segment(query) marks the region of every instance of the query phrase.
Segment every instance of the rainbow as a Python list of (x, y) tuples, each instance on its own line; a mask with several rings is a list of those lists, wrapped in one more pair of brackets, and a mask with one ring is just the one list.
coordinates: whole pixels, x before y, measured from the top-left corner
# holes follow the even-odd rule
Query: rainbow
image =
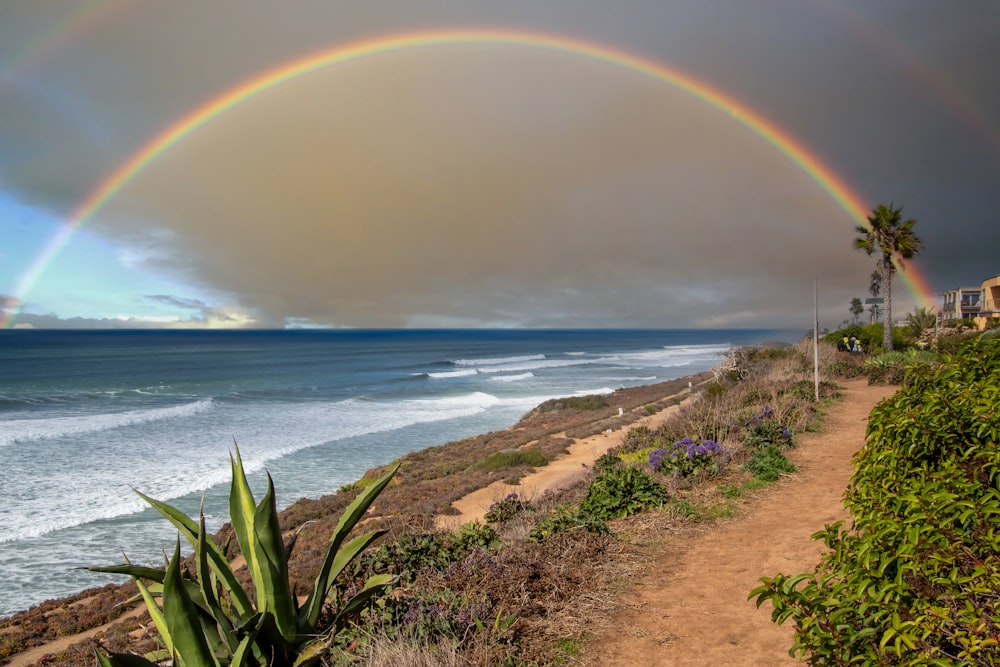
[(54, 24), (52, 28), (36, 38), (31, 46), (5, 63), (0, 64), (0, 93), (3, 93), (6, 86), (26, 75), (34, 67), (42, 63), (55, 52), (78, 37), (91, 31), (126, 7), (126, 0), (105, 0), (96, 4), (78, 7), (75, 11), (68, 12), (64, 19)]
[[(6, 329), (12, 326), (25, 296), (76, 231), (152, 161), (189, 135), (232, 108), (263, 92), (296, 78), (324, 68), (377, 55), (410, 49), (452, 45), (473, 45), (494, 44), (567, 53), (628, 69), (682, 90), (741, 123), (783, 154), (820, 185), (857, 224), (867, 225), (867, 207), (842, 179), (793, 137), (745, 105), (706, 83), (660, 62), (599, 44), (559, 35), (509, 30), (463, 28), (393, 34), (363, 40), (321, 51), (281, 65), (240, 84), (199, 107), (167, 128), (117, 168), (73, 211), (67, 222), (39, 254), (20, 280), (15, 291), (15, 303), (1, 322)], [(922, 306), (931, 306), (935, 295), (925, 280), (911, 263), (906, 271), (899, 274)]]

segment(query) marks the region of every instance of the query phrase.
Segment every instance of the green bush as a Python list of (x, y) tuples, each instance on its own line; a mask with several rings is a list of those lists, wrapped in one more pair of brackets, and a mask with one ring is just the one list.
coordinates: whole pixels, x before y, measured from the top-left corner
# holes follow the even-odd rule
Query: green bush
[(485, 515), (485, 519), (487, 523), (500, 523), (508, 521), (518, 516), (535, 511), (534, 507), (528, 502), (520, 499), (517, 493), (510, 493), (503, 499), (492, 504)]
[(599, 475), (590, 485), (586, 495), (580, 503), (580, 510), (601, 520), (630, 516), (644, 510), (660, 506), (667, 500), (669, 495), (665, 486), (640, 470), (629, 466), (607, 470)]
[(479, 464), (480, 468), (491, 471), (495, 471), (500, 469), (519, 466), (540, 467), (547, 465), (548, 461), (544, 455), (539, 450), (532, 448), (520, 448), (522, 449), (503, 451), (497, 452), (489, 456)]
[(1000, 337), (980, 339), (961, 349), (949, 363), (917, 369), (902, 389), (874, 409), (869, 418), (867, 443), (855, 458), (856, 468), (844, 503), (855, 519), (849, 530), (836, 523), (813, 536), (824, 541), (828, 551), (814, 571), (794, 576), (776, 575), (751, 592), (759, 604), (768, 599), (774, 604), (772, 618), (779, 623), (791, 619), (797, 628), (792, 653), (807, 656), (812, 665), (1000, 665), (1000, 535), (1000, 363)]
[(905, 380), (907, 375), (916, 369), (936, 362), (938, 357), (935, 353), (910, 349), (904, 352), (896, 351), (883, 353), (865, 360), (864, 368), (870, 384), (902, 384)]
[(617, 455), (609, 452), (604, 454), (603, 454), (595, 460), (593, 467), (595, 471), (599, 474), (607, 470), (615, 467), (621, 464), (623, 460)]
[[(883, 351), (883, 337), (884, 327), (880, 321), (872, 324), (862, 325), (853, 324), (824, 335), (821, 340), (834, 344), (846, 337), (854, 336), (858, 338), (865, 353), (877, 353)], [(892, 327), (893, 349), (900, 350), (908, 346), (906, 327)]]
[(746, 429), (743, 435), (743, 446), (749, 449), (760, 449), (769, 445), (774, 445), (780, 448), (794, 448), (793, 436), (789, 429), (782, 424), (773, 420), (774, 412), (769, 407), (762, 414), (751, 419), (745, 425)]
[(535, 411), (540, 412), (547, 412), (556, 411), (564, 409), (572, 409), (584, 411), (591, 411), (605, 408), (609, 405), (606, 398), (601, 395), (587, 395), (583, 396), (566, 397), (548, 400), (539, 405)]
[(788, 459), (777, 445), (770, 443), (756, 449), (744, 465), (744, 469), (753, 474), (756, 479), (767, 482), (774, 482), (783, 474), (790, 474), (796, 471), (794, 464)]
[(395, 474), (399, 464), (365, 489), (345, 510), (330, 541), (323, 565), (305, 602), (300, 606), (298, 591), (293, 591), (287, 572), (291, 546), (286, 547), (278, 522), (274, 488), (269, 475), (266, 495), (257, 504), (247, 482), (238, 448), (231, 458), (232, 481), (229, 499), (231, 523), (252, 580), (253, 591), (244, 590), (222, 550), (206, 536), (204, 514), (198, 523), (168, 504), (136, 492), (184, 535), (194, 549), (193, 575), (181, 565), (180, 536), (171, 559), (161, 568), (132, 565), (128, 560), (122, 565), (91, 567), (91, 571), (130, 575), (134, 580), (165, 648), (145, 657), (129, 654), (96, 654), (101, 667), (153, 667), (162, 662), (191, 667), (217, 667), (278, 664), (304, 666), (321, 662), (331, 652), (335, 635), (378, 593), (391, 583), (392, 575), (380, 574), (371, 577), (338, 604), (329, 605), (337, 597), (333, 584), (340, 574), (361, 552), (386, 531), (372, 531), (344, 542), (348, 535)]
[(571, 530), (584, 530), (590, 533), (610, 535), (611, 531), (605, 523), (590, 513), (576, 510), (567, 505), (561, 505), (548, 513), (537, 521), (528, 535), (528, 539), (533, 542), (540, 543), (550, 536), (559, 533)]

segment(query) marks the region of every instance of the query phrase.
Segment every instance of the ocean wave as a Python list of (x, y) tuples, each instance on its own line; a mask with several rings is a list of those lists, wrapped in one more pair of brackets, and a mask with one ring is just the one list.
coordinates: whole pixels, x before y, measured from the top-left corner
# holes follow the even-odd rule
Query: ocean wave
[(7, 445), (19, 442), (39, 440), (103, 431), (157, 421), (190, 416), (212, 409), (213, 403), (211, 398), (176, 406), (80, 416), (67, 416), (33, 419), (8, 420), (0, 423), (0, 445)]
[(534, 373), (528, 372), (519, 374), (496, 376), (491, 378), (492, 381), (505, 382), (517, 382), (535, 377)]
[(539, 370), (549, 368), (560, 368), (605, 363), (609, 362), (610, 358), (590, 358), (578, 357), (570, 359), (548, 359), (543, 357), (537, 360), (527, 360), (520, 362), (509, 362), (490, 366), (480, 367), (476, 370), (480, 373), (496, 373)]
[(431, 372), (421, 374), (431, 378), (438, 379), (442, 379), (460, 377), (476, 375), (479, 372), (475, 369), (463, 369), (463, 370)]
[(453, 365), (466, 366), (488, 366), (521, 362), (541, 360), (547, 357), (543, 354), (532, 354), (530, 355), (524, 355), (504, 357), (473, 359), (462, 359), (453, 361)]

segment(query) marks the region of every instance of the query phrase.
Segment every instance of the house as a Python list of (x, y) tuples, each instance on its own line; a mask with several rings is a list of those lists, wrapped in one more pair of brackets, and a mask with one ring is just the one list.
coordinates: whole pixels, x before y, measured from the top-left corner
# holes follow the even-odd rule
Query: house
[(959, 319), (971, 320), (980, 312), (981, 287), (963, 287), (943, 293), (943, 306), (939, 312), (939, 318), (942, 323), (950, 320)]
[(1000, 319), (1000, 274), (985, 280), (982, 284), (980, 289), (979, 310), (978, 314), (974, 317), (974, 321), (980, 330), (984, 329), (989, 325), (991, 320), (996, 320)]

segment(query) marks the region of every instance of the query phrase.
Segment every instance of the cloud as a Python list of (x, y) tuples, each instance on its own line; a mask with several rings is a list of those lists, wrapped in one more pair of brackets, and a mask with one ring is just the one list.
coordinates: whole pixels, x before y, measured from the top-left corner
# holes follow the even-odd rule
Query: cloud
[[(365, 57), (302, 75), (215, 116), (150, 163), (87, 222), (87, 228), (116, 244), (123, 267), (160, 273), (231, 305), (162, 303), (203, 322), (347, 326), (489, 325), (494, 326), (749, 326), (811, 321), (812, 279), (819, 282), (821, 309), (839, 321), (852, 297), (866, 294), (870, 260), (849, 247), (854, 223), (822, 188), (736, 119), (646, 76), (583, 56), (508, 45), (444, 45)], [(928, 5), (890, 2), (879, 6), (725, 2), (713, 8), (701, 3), (590, 2), (510, 3), (386, 3), (345, 12), (338, 4), (305, 2), (293, 10), (253, 0), (236, 16), (222, 5), (201, 7), (197, 23), (183, 2), (129, 6), (42, 50), (0, 88), (0, 186), (16, 200), (64, 216), (163, 130), (241, 81), (320, 49), (393, 33), (469, 25), (558, 33), (661, 61), (745, 103), (812, 152), (870, 204), (893, 201), (917, 219), (926, 248), (914, 265), (938, 291), (996, 274), (998, 153), (1000, 89), (993, 85), (998, 7), (972, 2), (944, 14)], [(31, 52), (31, 35), (65, 17), (55, 9), (8, 12), (0, 26), (0, 64)], [(901, 313), (911, 295), (899, 288)]]
[[(748, 129), (691, 96), (633, 73), (603, 69), (597, 78), (586, 61), (535, 54), (498, 58), (472, 50), (461, 60), (433, 51), (378, 62), (376, 67), (318, 74), (228, 112), (154, 161), (91, 223), (120, 238), (169, 227), (174, 249), (168, 259), (149, 258), (153, 265), (237, 296), (239, 303), (269, 322), (298, 318), (331, 325), (406, 326), (430, 321), (500, 322), (531, 326), (686, 324), (705, 320), (761, 325), (761, 317), (734, 316), (752, 302), (789, 298), (789, 291), (818, 273), (831, 283), (840, 283), (845, 266), (859, 267), (867, 261), (850, 251), (850, 220), (822, 188)], [(695, 302), (683, 297), (691, 284), (714, 297)], [(428, 99), (424, 79), (433, 71), (437, 95)]]

